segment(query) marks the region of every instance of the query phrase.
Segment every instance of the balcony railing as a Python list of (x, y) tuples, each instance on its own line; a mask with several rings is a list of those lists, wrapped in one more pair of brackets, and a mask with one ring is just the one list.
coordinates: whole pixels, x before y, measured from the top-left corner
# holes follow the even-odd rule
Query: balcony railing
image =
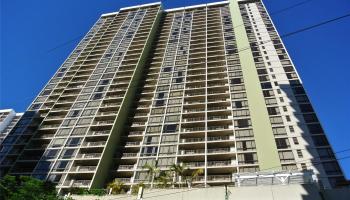
[(119, 165), (118, 170), (130, 170), (134, 169), (134, 165)]
[(219, 136), (215, 137), (208, 137), (207, 140), (210, 141), (214, 141), (229, 140), (230, 138), (230, 136)]
[(101, 155), (101, 153), (90, 153), (88, 154), (79, 154), (75, 157), (78, 158), (99, 158)]
[(123, 153), (122, 156), (125, 157), (129, 158), (132, 157), (137, 157), (138, 155), (138, 153)]
[(205, 162), (189, 162), (187, 163), (183, 163), (188, 167), (203, 167), (205, 164)]
[(232, 179), (231, 175), (208, 175), (207, 178), (208, 181), (231, 181)]
[(101, 141), (99, 142), (88, 142), (84, 143), (84, 146), (104, 146), (106, 142), (105, 141)]
[(197, 149), (195, 150), (185, 150), (181, 151), (184, 152), (182, 153), (186, 155), (197, 154), (201, 154), (205, 153), (205, 150), (203, 149)]
[(138, 142), (126, 142), (126, 146), (136, 146), (140, 145), (141, 142), (137, 141)]
[(72, 185), (73, 186), (77, 187), (82, 186), (89, 186), (89, 185), (91, 181), (92, 180), (75, 180)]
[(208, 166), (227, 166), (232, 165), (231, 162), (231, 160), (227, 161), (210, 161), (208, 162)]
[(226, 153), (231, 152), (230, 148), (216, 148), (214, 149), (208, 149), (207, 152), (210, 153)]
[(96, 121), (92, 124), (97, 125), (103, 125), (108, 124), (112, 124), (115, 122), (112, 120), (108, 120), (106, 121)]
[(87, 172), (85, 171), (95, 171), (96, 167), (97, 166), (75, 166), (71, 168), (71, 171), (78, 172), (79, 170), (79, 172), (83, 171)]

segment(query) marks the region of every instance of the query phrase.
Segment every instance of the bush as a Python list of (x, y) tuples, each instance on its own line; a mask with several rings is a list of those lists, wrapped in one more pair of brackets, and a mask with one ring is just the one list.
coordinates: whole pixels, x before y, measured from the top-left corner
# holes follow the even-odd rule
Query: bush
[(7, 175), (0, 180), (0, 200), (25, 200), (29, 199), (34, 200), (61, 200), (62, 198), (57, 196), (56, 190), (54, 184), (50, 182), (46, 182), (32, 177), (27, 176), (23, 176), (17, 177)]
[(83, 188), (78, 188), (72, 187), (74, 188), (70, 188), (69, 191), (71, 194), (80, 195), (93, 195), (102, 196), (107, 194), (106, 190), (104, 189), (90, 189), (90, 190)]

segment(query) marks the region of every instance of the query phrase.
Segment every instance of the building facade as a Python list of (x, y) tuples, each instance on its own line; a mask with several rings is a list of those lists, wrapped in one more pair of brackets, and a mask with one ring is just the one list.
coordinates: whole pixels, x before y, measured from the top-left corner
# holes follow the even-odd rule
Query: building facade
[(16, 124), (19, 120), (23, 114), (24, 113), (17, 113), (12, 109), (3, 109), (5, 110), (0, 110), (0, 146), (8, 134)]
[(344, 176), (317, 117), (305, 92), (302, 83), (288, 54), (262, 2), (257, 0), (229, 1), (171, 9), (163, 9), (161, 3), (155, 3), (123, 8), (119, 12), (104, 14), (90, 30), (28, 108), (31, 114), (26, 128), (20, 129), (26, 132), (26, 140), (17, 139), (10, 149), (0, 153), (0, 169), (2, 174), (27, 175), (55, 182), (59, 191), (65, 191), (72, 187), (99, 188), (116, 177), (129, 186), (150, 180), (144, 167), (145, 163), (167, 171), (172, 164), (181, 164), (192, 170), (201, 168), (205, 172), (193, 182), (208, 185), (219, 185), (232, 183), (234, 174), (250, 172), (296, 171), (313, 170), (323, 187), (334, 187), (344, 180)]

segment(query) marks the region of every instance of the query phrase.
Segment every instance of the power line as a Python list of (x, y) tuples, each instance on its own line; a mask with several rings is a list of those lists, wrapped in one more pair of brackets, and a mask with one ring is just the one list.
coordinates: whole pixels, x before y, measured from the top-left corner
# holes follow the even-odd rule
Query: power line
[(350, 13), (344, 15), (328, 20), (324, 21), (320, 23), (307, 27), (300, 29), (296, 31), (291, 32), (283, 35), (280, 37), (288, 37), (295, 34), (302, 32), (318, 27), (332, 22), (337, 21), (339, 20), (350, 16)]
[(276, 15), (286, 11), (293, 8), (300, 6), (307, 3), (311, 1), (314, 1), (312, 0), (306, 0), (301, 2), (300, 2), (284, 8), (280, 9), (270, 13), (270, 17), (272, 15)]

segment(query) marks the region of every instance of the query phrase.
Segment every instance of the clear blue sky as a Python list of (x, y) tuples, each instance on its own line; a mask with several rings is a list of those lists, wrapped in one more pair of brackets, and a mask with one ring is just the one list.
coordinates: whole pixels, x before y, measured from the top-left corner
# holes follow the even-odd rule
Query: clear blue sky
[[(35, 0), (28, 1), (17, 0), (0, 0), (1, 26), (0, 47), (0, 108), (13, 108), (17, 111), (24, 111), (79, 41), (75, 40), (57, 49), (52, 49), (66, 42), (85, 34), (102, 13), (114, 12), (125, 6), (154, 2), (155, 0)], [(350, 147), (350, 88), (350, 61), (349, 56), (350, 38), (350, 17), (342, 20), (305, 32), (284, 39), (285, 44), (296, 66), (321, 121), (335, 150), (339, 151)], [(314, 0), (282, 13), (271, 16), (280, 34), (286, 33), (336, 17), (350, 12), (350, 2), (346, 0)], [(162, 2), (166, 9), (202, 3), (215, 2), (212, 0), (167, 0)], [(274, 0), (265, 0), (268, 11), (272, 12), (305, 0), (288, 1)], [(350, 159), (340, 161), (349, 179), (350, 177)], [(350, 155), (350, 152), (339, 154), (339, 158)]]

